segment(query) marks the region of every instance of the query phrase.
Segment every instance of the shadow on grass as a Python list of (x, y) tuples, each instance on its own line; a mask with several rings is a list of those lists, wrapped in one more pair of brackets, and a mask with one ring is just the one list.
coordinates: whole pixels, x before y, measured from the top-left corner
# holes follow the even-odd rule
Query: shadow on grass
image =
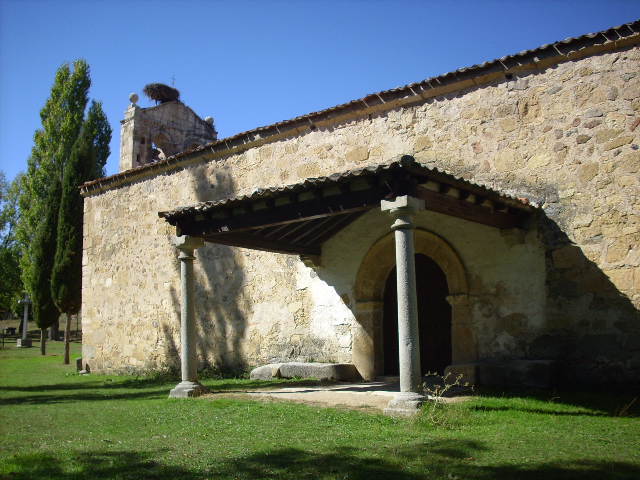
[[(120, 379), (113, 380), (109, 379), (85, 381), (81, 383), (63, 383), (25, 386), (11, 385), (0, 387), (0, 392), (32, 392), (101, 390), (134, 389), (151, 388), (161, 386), (167, 387), (167, 392), (180, 381), (178, 377), (164, 377), (160, 378), (148, 377), (136, 377), (124, 380)], [(266, 388), (317, 386), (323, 382), (311, 380), (268, 380), (248, 380), (240, 379), (235, 381), (231, 380), (213, 380), (204, 378), (200, 381), (213, 391), (246, 390)]]
[(509, 407), (476, 406), (474, 406), (469, 409), (476, 411), (490, 412), (495, 411), (516, 411), (520, 412), (538, 414), (560, 416), (582, 416), (603, 417), (610, 416), (603, 412), (573, 411), (566, 411), (540, 408), (538, 409), (529, 408)]
[(16, 396), (5, 398), (0, 398), (0, 406), (13, 405), (55, 404), (60, 403), (83, 401), (126, 400), (154, 399), (168, 397), (169, 388), (163, 389), (134, 391), (119, 393), (111, 391), (103, 393), (95, 392), (81, 392), (74, 394), (59, 394), (51, 395), (47, 394), (39, 395), (28, 395)]
[[(0, 399), (0, 405), (41, 404), (50, 404), (79, 401), (126, 400), (134, 400), (160, 398), (165, 398), (178, 381), (165, 378), (142, 378), (112, 381), (108, 379), (90, 381), (78, 384), (66, 383), (32, 386), (6, 386), (0, 387), (0, 392), (19, 392), (34, 393), (31, 395), (16, 395)], [(207, 381), (202, 382), (213, 392), (228, 392), (250, 390), (254, 389), (319, 385), (319, 382), (311, 381), (262, 381), (258, 380), (250, 381)]]
[[(640, 391), (623, 391), (602, 393), (598, 392), (588, 392), (551, 390), (519, 390), (513, 389), (506, 391), (483, 387), (476, 391), (482, 396), (509, 399), (539, 400), (546, 403), (549, 408), (528, 408), (514, 405), (510, 406), (481, 406), (473, 407), (474, 410), (483, 411), (519, 411), (527, 413), (543, 414), (563, 416), (572, 416), (615, 417), (621, 416), (632, 417), (640, 417)], [(554, 408), (554, 405), (560, 405), (569, 406), (584, 410), (570, 411)]]
[(408, 480), (446, 478), (503, 479), (579, 479), (583, 480), (618, 479), (636, 479), (640, 474), (640, 466), (622, 462), (576, 461), (559, 464), (549, 463), (484, 466), (474, 464), (474, 454), (486, 449), (481, 443), (471, 441), (444, 440), (408, 446), (402, 450), (388, 452), (389, 460), (378, 455), (364, 454), (360, 449), (346, 448), (320, 453), (291, 448), (274, 450), (222, 461), (215, 460), (215, 446), (211, 446), (212, 456), (191, 454), (189, 466), (167, 464), (157, 459), (167, 454), (167, 450), (145, 452), (115, 451), (76, 452), (66, 459), (41, 454), (17, 455), (6, 460), (5, 469), (8, 475), (0, 476), (1, 480), (41, 480), (53, 478), (61, 480), (85, 480), (98, 478), (121, 479), (226, 479), (230, 478), (247, 480), (270, 479), (296, 480), (301, 479), (338, 479), (347, 478), (357, 480), (389, 479)]
[(136, 379), (122, 381), (98, 380), (79, 383), (64, 383), (24, 386), (16, 385), (0, 386), (0, 392), (4, 391), (29, 392), (64, 391), (77, 390), (75, 391), (106, 389), (125, 389), (150, 388), (159, 386), (172, 385), (180, 380), (169, 380), (165, 379), (159, 380)]

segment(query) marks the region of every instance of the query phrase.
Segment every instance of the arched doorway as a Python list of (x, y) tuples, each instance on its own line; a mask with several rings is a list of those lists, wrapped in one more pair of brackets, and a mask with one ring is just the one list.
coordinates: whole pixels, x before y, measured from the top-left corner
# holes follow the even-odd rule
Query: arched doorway
[[(385, 373), (384, 350), (384, 320), (385, 292), (388, 280), (395, 267), (395, 251), (394, 236), (391, 232), (374, 243), (365, 256), (359, 269), (354, 287), (356, 322), (353, 327), (352, 359), (363, 379), (372, 379)], [(447, 302), (450, 306), (450, 340), (446, 343), (451, 347), (450, 365), (462, 364), (475, 361), (477, 357), (475, 334), (471, 325), (471, 314), (468, 301), (469, 290), (464, 266), (458, 255), (448, 242), (433, 233), (420, 229), (415, 229), (415, 251), (417, 255), (426, 257), (436, 264), (445, 277), (448, 290)], [(429, 341), (436, 341), (437, 335)]]
[[(423, 254), (415, 254), (416, 283), (420, 339), (421, 374), (436, 373), (443, 375), (445, 368), (451, 364), (451, 306), (448, 302), (449, 290), (446, 276), (444, 272), (433, 259)], [(399, 375), (398, 346), (397, 299), (396, 274), (395, 267), (388, 276), (385, 287), (384, 295), (382, 339), (383, 349), (383, 374), (388, 375)]]

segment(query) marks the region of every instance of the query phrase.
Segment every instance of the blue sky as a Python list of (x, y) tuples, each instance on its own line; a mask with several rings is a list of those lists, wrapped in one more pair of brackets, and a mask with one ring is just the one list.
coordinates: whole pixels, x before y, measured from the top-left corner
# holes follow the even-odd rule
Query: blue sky
[(91, 97), (102, 101), (114, 132), (107, 174), (117, 173), (120, 123), (131, 92), (139, 92), (143, 106), (152, 104), (140, 94), (145, 84), (153, 82), (173, 83), (181, 92), (181, 99), (202, 117), (213, 115), (221, 138), (391, 88), (565, 38), (600, 30), (640, 18), (640, 0), (513, 1), (377, 1), (196, 1), (0, 0), (0, 167), (10, 179), (26, 167), (34, 130), (39, 127), (39, 113), (48, 95), (56, 69), (63, 63), (85, 57), (92, 69)]

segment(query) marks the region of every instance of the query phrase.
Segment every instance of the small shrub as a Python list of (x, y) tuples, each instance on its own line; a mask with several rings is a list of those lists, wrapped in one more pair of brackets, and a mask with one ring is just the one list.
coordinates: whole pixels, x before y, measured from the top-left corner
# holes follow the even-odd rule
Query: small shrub
[(631, 401), (627, 403), (615, 411), (614, 416), (621, 417), (629, 416), (631, 407), (633, 406), (638, 399), (638, 397), (634, 397)]
[(234, 378), (235, 379), (249, 379), (249, 372), (244, 368), (240, 366), (231, 366), (227, 365), (223, 366), (212, 364), (205, 364), (198, 372), (198, 378), (203, 379), (208, 379), (217, 380)]
[(444, 398), (451, 397), (454, 392), (459, 391), (472, 393), (475, 387), (468, 382), (462, 382), (463, 375), (460, 374), (454, 377), (449, 372), (444, 376), (433, 373), (428, 373), (426, 377), (431, 377), (432, 382), (426, 382), (422, 384), (423, 393), (427, 396), (428, 400), (423, 407), (422, 417), (430, 424), (434, 426), (449, 428), (461, 425), (468, 416), (468, 410), (459, 407), (459, 405), (447, 404)]

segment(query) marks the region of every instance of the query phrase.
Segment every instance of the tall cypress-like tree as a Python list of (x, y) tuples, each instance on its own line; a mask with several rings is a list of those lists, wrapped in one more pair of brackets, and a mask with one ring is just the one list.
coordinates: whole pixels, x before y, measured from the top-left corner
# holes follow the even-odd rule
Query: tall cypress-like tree
[(99, 103), (93, 102), (89, 110), (87, 118), (64, 169), (61, 200), (58, 219), (55, 259), (51, 279), (51, 291), (54, 302), (60, 311), (67, 314), (67, 322), (65, 332), (65, 348), (64, 363), (69, 364), (69, 343), (71, 316), (79, 313), (81, 305), (83, 217), (83, 200), (78, 189), (82, 183), (102, 176), (104, 165), (109, 154), (109, 143), (111, 135), (111, 129)]
[[(42, 248), (36, 240), (42, 221), (48, 213), (52, 204), (59, 205), (59, 199), (49, 198), (53, 191), (52, 185), (57, 183), (58, 196), (63, 175), (64, 165), (79, 134), (88, 100), (88, 90), (91, 83), (88, 64), (82, 59), (73, 63), (73, 70), (69, 64), (62, 65), (57, 71), (50, 95), (40, 113), (42, 128), (34, 133), (34, 145), (29, 159), (27, 172), (24, 176), (19, 205), (21, 214), (19, 223), (16, 231), (22, 253), (20, 261), (21, 274), (25, 287), (31, 295), (32, 300), (49, 297), (51, 293), (36, 293), (37, 289), (45, 288), (42, 267), (36, 257), (36, 248)], [(52, 323), (45, 322), (57, 330), (58, 314)], [(48, 305), (42, 305), (42, 312), (50, 312)], [(55, 246), (55, 228), (50, 239)], [(50, 281), (51, 267), (45, 273)], [(33, 303), (34, 312), (39, 307)], [(57, 224), (57, 210), (54, 217)], [(50, 286), (46, 285), (47, 291), (50, 292)]]
[(31, 245), (32, 259), (37, 268), (33, 269), (31, 276), (31, 296), (34, 319), (41, 331), (41, 355), (46, 354), (46, 329), (55, 323), (59, 316), (59, 311), (53, 301), (50, 285), (56, 250), (56, 242), (58, 215), (61, 193), (61, 184), (55, 178), (49, 186), (49, 202), (46, 207), (44, 217), (37, 229), (35, 237)]
[(19, 267), (19, 250), (15, 235), (15, 228), (19, 217), (18, 200), (20, 194), (21, 178), (21, 173), (10, 183), (6, 182), (4, 173), (0, 170), (0, 311), (6, 310), (16, 312), (17, 302), (23, 295), (23, 289)]
[(40, 113), (42, 128), (37, 130), (34, 135), (34, 145), (29, 159), (27, 172), (23, 177), (22, 191), (19, 202), (21, 215), (16, 233), (22, 249), (21, 264), (21, 273), (25, 286), (31, 292), (33, 269), (37, 266), (33, 260), (32, 243), (49, 201), (50, 185), (53, 181), (61, 182), (65, 163), (69, 157), (83, 122), (85, 109), (88, 101), (88, 92), (90, 84), (89, 67), (83, 59), (73, 63), (73, 71), (68, 63), (63, 65), (57, 71), (50, 95)]
[(60, 311), (69, 314), (76, 314), (80, 309), (81, 265), (82, 242), (83, 203), (77, 188), (83, 181), (83, 170), (94, 163), (95, 153), (92, 147), (90, 138), (83, 132), (76, 143), (65, 168), (62, 186), (62, 193), (58, 215), (56, 245), (54, 263), (51, 279), (52, 298)]
[[(111, 130), (99, 103), (93, 102), (86, 121), (84, 117), (91, 82), (87, 62), (78, 59), (72, 66), (65, 64), (58, 68), (50, 96), (41, 112), (42, 127), (34, 135), (34, 144), (28, 163), (28, 169), (23, 178), (20, 205), (21, 216), (17, 231), (17, 235), (21, 249), (21, 273), (25, 287), (31, 295), (35, 320), (41, 328), (57, 324), (59, 313), (51, 293), (55, 292), (56, 300), (64, 310), (77, 310), (80, 301), (71, 297), (72, 282), (68, 288), (59, 287), (52, 290), (51, 284), (55, 259), (60, 258), (56, 272), (67, 272), (81, 262), (81, 248), (76, 245), (68, 252), (57, 253), (58, 220), (62, 217), (66, 218), (62, 225), (63, 241), (74, 243), (81, 242), (82, 202), (78, 197), (74, 200), (68, 194), (65, 203), (65, 215), (58, 212), (61, 203), (62, 185), (74, 145), (80, 146), (79, 138), (81, 131), (86, 131), (88, 147), (94, 153), (94, 160), (83, 166), (79, 173), (79, 178), (65, 180), (69, 185), (65, 191), (70, 192), (82, 182), (102, 175), (109, 152), (108, 146)], [(74, 221), (80, 223), (79, 233), (70, 226)], [(76, 216), (73, 220), (67, 220), (67, 215)], [(63, 273), (56, 273), (59, 279)]]
[(92, 101), (83, 128), (91, 140), (95, 154), (95, 160), (89, 169), (85, 170), (86, 176), (81, 180), (85, 182), (105, 176), (105, 166), (110, 153), (110, 149), (109, 145), (112, 137), (112, 130), (102, 107), (102, 102)]

